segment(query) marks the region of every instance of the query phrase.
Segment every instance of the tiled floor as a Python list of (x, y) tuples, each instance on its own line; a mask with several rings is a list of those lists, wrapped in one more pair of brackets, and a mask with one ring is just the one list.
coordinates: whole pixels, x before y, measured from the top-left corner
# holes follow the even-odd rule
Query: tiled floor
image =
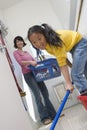
[[(63, 111), (62, 114), (63, 112), (64, 116), (60, 118), (59, 119), (56, 125), (55, 130), (87, 130), (87, 112), (84, 107), (80, 104), (76, 105)], [(51, 123), (50, 125), (44, 126), (43, 125), (40, 129), (39, 127), (39, 130), (50, 130)]]

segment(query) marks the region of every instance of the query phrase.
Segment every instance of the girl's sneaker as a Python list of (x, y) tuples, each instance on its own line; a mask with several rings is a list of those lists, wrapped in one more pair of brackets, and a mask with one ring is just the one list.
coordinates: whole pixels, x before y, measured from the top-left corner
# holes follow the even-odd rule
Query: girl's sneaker
[(80, 92), (81, 96), (87, 96), (87, 90), (83, 90), (85, 91)]

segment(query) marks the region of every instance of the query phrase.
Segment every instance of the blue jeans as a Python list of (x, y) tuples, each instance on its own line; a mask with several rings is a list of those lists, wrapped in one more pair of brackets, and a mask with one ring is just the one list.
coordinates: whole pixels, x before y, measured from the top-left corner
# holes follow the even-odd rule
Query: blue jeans
[[(26, 82), (32, 91), (34, 95), (37, 106), (41, 121), (42, 121), (47, 118), (49, 118), (53, 119), (55, 117), (56, 113), (56, 112), (49, 98), (48, 90), (47, 89), (45, 84), (43, 83), (45, 82), (37, 82), (32, 72), (28, 72), (30, 73), (24, 74), (24, 78)], [(41, 98), (41, 93), (42, 94), (44, 101), (44, 105)]]
[(87, 40), (83, 38), (82, 38), (80, 42), (71, 50), (71, 52), (73, 59), (72, 68), (71, 72), (72, 82), (74, 82), (74, 83), (81, 94), (81, 92), (87, 90)]

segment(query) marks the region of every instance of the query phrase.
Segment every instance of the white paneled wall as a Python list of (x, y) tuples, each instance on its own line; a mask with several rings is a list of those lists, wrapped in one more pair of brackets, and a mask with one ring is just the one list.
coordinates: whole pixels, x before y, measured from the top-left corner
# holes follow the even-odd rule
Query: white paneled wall
[[(55, 0), (50, 0), (50, 4), (51, 3), (56, 15), (58, 18), (58, 19), (60, 22), (64, 30), (65, 29), (74, 29), (75, 24), (76, 14), (77, 2), (80, 0), (57, 0), (53, 1)], [(59, 26), (58, 28), (60, 28)]]
[(83, 3), (81, 14), (79, 24), (78, 30), (84, 35), (87, 37), (87, 0), (84, 0)]
[(35, 130), (32, 125), (30, 125), (34, 122), (31, 119), (30, 115), (29, 117), (27, 111), (25, 111), (25, 109), (22, 103), (22, 101), (19, 93), (15, 82), (11, 71), (10, 68), (10, 67), (6, 58), (5, 53), (4, 53), (0, 51), (0, 130)]

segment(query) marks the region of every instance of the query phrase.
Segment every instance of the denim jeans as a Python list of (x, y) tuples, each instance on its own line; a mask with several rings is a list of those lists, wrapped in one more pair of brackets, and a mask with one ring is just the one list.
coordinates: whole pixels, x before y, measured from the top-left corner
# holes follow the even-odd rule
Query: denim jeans
[[(24, 74), (24, 78), (26, 82), (32, 91), (34, 95), (37, 106), (41, 121), (42, 121), (46, 118), (50, 118), (53, 119), (55, 117), (56, 113), (56, 112), (49, 98), (48, 90), (47, 89), (45, 84), (43, 83), (45, 82), (37, 82), (32, 72), (28, 72), (30, 73)], [(41, 94), (42, 94), (44, 101), (44, 103), (43, 103), (41, 98)]]
[(87, 90), (87, 39), (83, 38), (82, 38), (80, 42), (71, 50), (71, 53), (73, 58), (72, 69), (71, 71), (72, 83), (73, 81), (79, 91), (80, 92)]

